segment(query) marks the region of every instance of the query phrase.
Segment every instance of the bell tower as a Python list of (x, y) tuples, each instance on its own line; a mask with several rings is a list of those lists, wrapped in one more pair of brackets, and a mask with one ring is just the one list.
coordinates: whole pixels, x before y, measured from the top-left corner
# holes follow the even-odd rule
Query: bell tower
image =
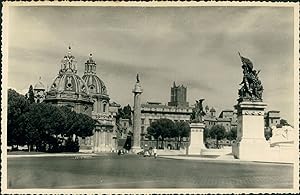
[(40, 103), (43, 102), (44, 98), (45, 100), (45, 90), (46, 90), (45, 86), (41, 80), (41, 77), (39, 77), (39, 81), (34, 85), (34, 90), (33, 88), (34, 94), (34, 99), (36, 103)]

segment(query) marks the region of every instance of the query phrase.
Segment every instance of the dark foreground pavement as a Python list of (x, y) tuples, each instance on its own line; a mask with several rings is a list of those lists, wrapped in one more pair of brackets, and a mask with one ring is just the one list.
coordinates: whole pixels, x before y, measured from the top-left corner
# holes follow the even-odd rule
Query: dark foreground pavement
[(157, 158), (146, 158), (134, 155), (117, 156), (116, 154), (110, 154), (108, 155), (101, 155), (83, 159), (74, 159), (74, 157), (44, 157), (36, 158), (32, 157), (20, 158), (8, 158), (7, 163), (8, 181), (7, 185), (8, 189), (35, 188), (99, 188), (293, 188), (293, 166), (288, 164), (254, 163), (230, 163), (206, 161), (180, 160)]

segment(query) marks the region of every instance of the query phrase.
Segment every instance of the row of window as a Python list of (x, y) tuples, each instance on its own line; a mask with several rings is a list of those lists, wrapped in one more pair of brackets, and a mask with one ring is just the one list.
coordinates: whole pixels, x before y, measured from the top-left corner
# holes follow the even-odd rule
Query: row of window
[[(189, 120), (172, 120), (175, 122), (180, 122), (178, 121), (183, 122), (189, 122)], [(151, 124), (153, 122), (159, 120), (157, 119), (149, 119), (149, 124)], [(141, 121), (142, 124), (145, 124), (145, 119), (142, 118)]]
[[(209, 121), (208, 124), (211, 125), (216, 125), (217, 123), (218, 122), (213, 122)], [(229, 126), (229, 123), (226, 123), (226, 126)], [(223, 125), (223, 124), (222, 123), (222, 125)]]

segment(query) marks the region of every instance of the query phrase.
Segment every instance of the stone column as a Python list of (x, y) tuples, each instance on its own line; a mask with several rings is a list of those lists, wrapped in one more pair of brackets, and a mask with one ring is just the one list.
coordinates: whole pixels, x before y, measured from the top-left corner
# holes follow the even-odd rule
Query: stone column
[(102, 129), (101, 130), (99, 133), (99, 149), (102, 153), (104, 147), (104, 143), (103, 138), (104, 133)]
[(102, 129), (101, 136), (102, 140), (101, 144), (103, 149), (104, 149), (106, 144), (105, 135), (106, 134), (104, 129), (103, 131)]
[(264, 136), (264, 110), (267, 105), (262, 102), (241, 102), (234, 107), (237, 109), (238, 119), (237, 134), (237, 138), (236, 143), (232, 146), (232, 150), (234, 157), (242, 160), (259, 161), (265, 161), (270, 159), (270, 147)]
[(132, 152), (137, 153), (142, 150), (141, 149), (140, 145), (141, 143), (141, 95), (143, 91), (139, 80), (138, 75), (137, 76), (137, 80), (134, 88), (132, 92), (133, 92), (134, 96), (134, 101), (133, 126), (133, 141)]
[(94, 152), (97, 152), (97, 132), (95, 128), (95, 132), (93, 136), (94, 138)]
[(99, 131), (96, 131), (96, 144), (95, 142), (96, 148), (96, 152), (100, 151), (99, 150)]
[(204, 139), (203, 134), (205, 126), (205, 124), (201, 122), (197, 123), (191, 123), (190, 126), (191, 130), (190, 139), (190, 144), (188, 148), (188, 155), (201, 155), (201, 150), (206, 148), (204, 144)]
[(98, 152), (102, 151), (100, 150), (101, 148), (101, 131), (100, 129), (97, 133), (97, 139), (98, 143), (97, 141)]

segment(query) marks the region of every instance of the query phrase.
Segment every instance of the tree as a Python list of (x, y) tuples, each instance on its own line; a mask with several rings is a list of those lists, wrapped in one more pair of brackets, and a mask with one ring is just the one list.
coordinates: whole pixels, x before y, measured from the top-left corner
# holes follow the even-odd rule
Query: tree
[(233, 129), (232, 127), (228, 133), (226, 133), (226, 138), (231, 141), (234, 140), (236, 140), (237, 136), (237, 127), (233, 127)]
[(182, 121), (178, 121), (180, 122), (175, 122), (174, 126), (175, 126), (174, 130), (171, 131), (171, 137), (176, 137), (178, 138), (177, 149), (180, 149), (181, 143), (183, 137), (189, 137), (190, 135), (190, 128), (189, 123)]
[[(80, 137), (86, 137), (91, 136), (93, 135), (93, 131), (95, 127), (96, 123), (96, 121), (87, 115), (86, 114), (78, 113), (76, 119), (77, 117), (77, 129), (74, 134)], [(75, 121), (74, 122), (75, 124)]]
[(133, 125), (132, 124), (131, 116), (132, 110), (129, 104), (128, 105), (122, 108), (120, 108), (119, 107), (118, 112), (116, 116), (116, 120), (118, 133), (120, 135), (122, 135), (124, 131), (125, 133), (126, 128), (123, 128), (121, 124), (120, 126), (120, 121), (121, 117), (123, 119), (128, 119), (129, 121), (129, 125)]
[(129, 124), (131, 125), (132, 123), (131, 118), (131, 114), (132, 110), (130, 105), (128, 104), (129, 105), (122, 107), (124, 108), (119, 108), (118, 111), (116, 118), (117, 118), (117, 122), (118, 122), (120, 118), (125, 119), (129, 119)]
[(35, 103), (34, 94), (33, 88), (32, 85), (30, 85), (29, 90), (27, 96), (28, 100), (30, 104)]
[(95, 127), (96, 121), (87, 115), (75, 112), (64, 106), (60, 107), (50, 104), (42, 103), (38, 104), (34, 103), (30, 104), (28, 99), (9, 88), (8, 93), (8, 145), (28, 145), (29, 151), (35, 145), (38, 150), (46, 144), (51, 145), (58, 143), (58, 136), (67, 137), (71, 138), (75, 134), (76, 136), (85, 137), (93, 135), (93, 130)]
[(21, 117), (21, 126), (25, 134), (24, 139), (29, 149), (33, 147), (33, 145), (40, 147), (43, 143), (47, 143), (51, 139), (52, 135), (56, 137), (64, 131), (64, 123), (65, 121), (63, 115), (57, 107), (50, 104), (42, 103), (40, 104), (31, 104), (28, 112), (24, 113)]
[(23, 138), (29, 149), (33, 147), (34, 144), (38, 148), (42, 148), (43, 144), (47, 144), (54, 148), (58, 147), (58, 136), (60, 135), (63, 137), (67, 136), (67, 137), (71, 138), (74, 134), (81, 137), (92, 136), (96, 121), (90, 117), (84, 114), (77, 113), (66, 107), (58, 107), (50, 104), (44, 103), (38, 104), (31, 104), (28, 111), (20, 116), (20, 127), (22, 130), (24, 135)]
[(129, 104), (123, 108), (123, 112), (124, 114), (123, 118), (128, 119), (129, 119), (130, 126), (131, 124), (131, 116), (132, 110), (130, 105)]
[(171, 137), (171, 133), (175, 128), (174, 122), (172, 120), (163, 118), (164, 119), (159, 119), (156, 121), (152, 122), (148, 128), (147, 127), (148, 134), (154, 137), (157, 141), (157, 147), (158, 145), (158, 141), (160, 137), (161, 139), (161, 148), (164, 148), (163, 143), (164, 143), (164, 139), (168, 137)]
[(96, 121), (87, 115), (81, 113), (77, 113), (69, 108), (65, 106), (61, 106), (63, 107), (59, 107), (61, 114), (64, 119), (64, 131), (60, 131), (61, 134), (65, 136), (72, 137), (74, 133), (76, 136), (83, 137), (93, 136), (93, 131), (95, 127), (96, 123)]
[(24, 141), (23, 136), (24, 138), (24, 132), (23, 132), (21, 127), (20, 126), (20, 117), (29, 110), (29, 103), (27, 99), (22, 95), (18, 93), (14, 90), (12, 89), (8, 89), (8, 101), (7, 122), (7, 126), (8, 142), (7, 144), (12, 146), (15, 145), (25, 145)]
[(204, 140), (207, 140), (205, 139), (210, 138), (209, 131), (211, 129), (209, 129), (205, 127), (203, 132)]
[(216, 144), (217, 148), (219, 148), (218, 141), (225, 138), (226, 134), (226, 131), (224, 126), (220, 125), (216, 125), (212, 126), (212, 127), (209, 132), (209, 134), (211, 138), (215, 138), (216, 140)]

